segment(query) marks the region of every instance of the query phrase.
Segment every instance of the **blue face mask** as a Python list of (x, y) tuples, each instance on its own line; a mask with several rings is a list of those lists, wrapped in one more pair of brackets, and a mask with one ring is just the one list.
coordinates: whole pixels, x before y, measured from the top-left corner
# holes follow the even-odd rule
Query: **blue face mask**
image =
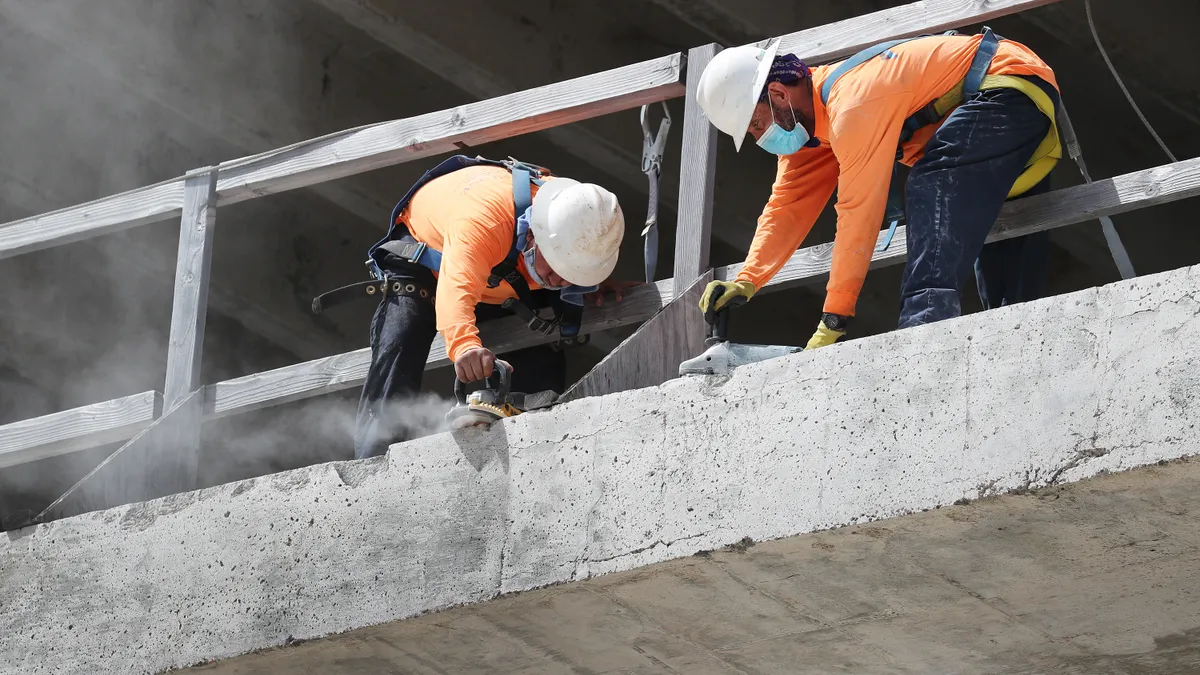
[(529, 276), (541, 287), (548, 290), (561, 290), (566, 286), (557, 286), (559, 287), (550, 286), (538, 275), (535, 264), (536, 258), (536, 246), (531, 246), (522, 253)]
[(795, 125), (791, 131), (786, 130), (779, 126), (773, 119), (771, 124), (758, 140), (757, 144), (766, 151), (776, 155), (784, 156), (797, 152), (809, 142), (810, 137), (806, 129), (797, 121), (793, 109), (792, 114)]

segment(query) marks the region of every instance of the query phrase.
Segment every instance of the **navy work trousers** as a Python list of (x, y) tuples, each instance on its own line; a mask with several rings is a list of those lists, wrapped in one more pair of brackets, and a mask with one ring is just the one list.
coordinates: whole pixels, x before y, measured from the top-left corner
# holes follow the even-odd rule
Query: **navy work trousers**
[[(420, 390), (426, 363), (436, 331), (436, 315), (432, 303), (419, 297), (389, 296), (381, 301), (371, 323), (370, 341), (372, 357), (358, 406), (354, 443), (356, 460), (385, 454), (390, 444), (410, 440), (414, 435), (414, 416), (429, 417), (429, 411), (406, 411), (406, 405), (414, 401)], [(534, 392), (550, 389), (561, 393), (564, 389), (566, 374), (565, 354), (545, 344), (499, 355), (513, 366), (513, 391)], [(499, 306), (479, 305), (475, 311), (480, 322), (513, 314)], [(399, 275), (394, 278), (411, 279), (431, 289), (436, 287), (432, 274), (422, 275), (418, 272), (415, 276)]]
[[(923, 157), (912, 166), (905, 189), (908, 261), (903, 275), (899, 329), (961, 316), (961, 290), (973, 267), (984, 309), (1036, 299), (1044, 292), (1050, 245), (1047, 231), (990, 244), (983, 244), (1016, 180), (1050, 128), (1050, 121), (1025, 94), (1013, 89), (994, 89), (974, 94), (953, 111), (926, 145)], [(1041, 193), (1050, 189), (1048, 177), (1021, 197)], [(1038, 78), (1028, 78), (1057, 100), (1057, 91)]]

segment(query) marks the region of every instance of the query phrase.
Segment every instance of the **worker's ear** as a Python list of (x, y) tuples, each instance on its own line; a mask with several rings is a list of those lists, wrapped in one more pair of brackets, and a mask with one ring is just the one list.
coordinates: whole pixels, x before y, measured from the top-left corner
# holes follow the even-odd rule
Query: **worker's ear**
[(767, 86), (768, 96), (773, 106), (776, 110), (787, 107), (789, 100), (789, 93), (785, 85), (777, 81), (772, 81)]

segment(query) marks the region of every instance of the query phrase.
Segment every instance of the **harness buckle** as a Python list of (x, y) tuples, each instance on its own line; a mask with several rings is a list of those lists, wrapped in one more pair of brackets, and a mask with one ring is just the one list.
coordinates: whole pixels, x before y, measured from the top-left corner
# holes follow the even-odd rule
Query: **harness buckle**
[(377, 262), (372, 258), (368, 258), (364, 263), (373, 279), (383, 280), (385, 275)]
[(423, 242), (418, 242), (414, 249), (414, 252), (407, 257), (408, 261), (416, 264), (420, 264), (420, 259), (427, 247), (427, 244)]

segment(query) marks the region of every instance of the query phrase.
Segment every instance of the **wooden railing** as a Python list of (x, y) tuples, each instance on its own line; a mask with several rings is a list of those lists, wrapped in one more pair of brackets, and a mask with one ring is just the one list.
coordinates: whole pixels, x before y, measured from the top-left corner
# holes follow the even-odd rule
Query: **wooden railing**
[[(216, 207), (316, 184), (399, 163), (416, 160), (686, 95), (674, 276), (633, 290), (624, 302), (587, 311), (584, 334), (644, 321), (660, 313), (710, 272), (708, 256), (712, 213), (717, 133), (695, 103), (694, 88), (704, 65), (719, 51), (718, 45), (706, 45), (649, 61), (412, 118), (369, 125), (195, 171), (180, 178), (0, 226), (0, 259), (179, 217), (181, 232), (164, 394), (146, 392), (0, 427), (0, 468), (132, 438), (157, 421), (175, 426), (172, 440), (198, 451), (200, 422), (362, 385), (370, 355), (363, 349), (212, 384), (199, 382)], [(1200, 194), (1200, 159), (1193, 159), (1008, 203), (990, 239), (1000, 239), (1072, 224)], [(783, 36), (782, 49), (813, 63), (829, 62), (880, 41), (962, 26), (1051, 3), (1057, 0), (926, 0)], [(800, 249), (762, 293), (828, 275), (831, 244)], [(482, 325), (483, 341), (499, 353), (554, 339), (531, 334), (515, 317)], [(588, 386), (590, 393), (657, 383), (669, 378), (680, 358), (657, 356), (663, 367), (624, 379), (606, 374), (604, 387)], [(907, 255), (902, 227), (888, 250), (875, 255), (874, 266), (900, 263)], [(693, 355), (704, 338), (691, 322), (672, 347), (685, 356)], [(426, 367), (446, 365), (445, 347), (438, 337)], [(736, 275), (737, 265), (711, 270), (712, 277), (726, 279)], [(674, 320), (665, 314), (655, 321), (657, 331)], [(635, 334), (618, 351), (649, 338)], [(190, 489), (186, 475), (173, 489)], [(694, 307), (680, 308), (674, 314), (695, 313)]]

